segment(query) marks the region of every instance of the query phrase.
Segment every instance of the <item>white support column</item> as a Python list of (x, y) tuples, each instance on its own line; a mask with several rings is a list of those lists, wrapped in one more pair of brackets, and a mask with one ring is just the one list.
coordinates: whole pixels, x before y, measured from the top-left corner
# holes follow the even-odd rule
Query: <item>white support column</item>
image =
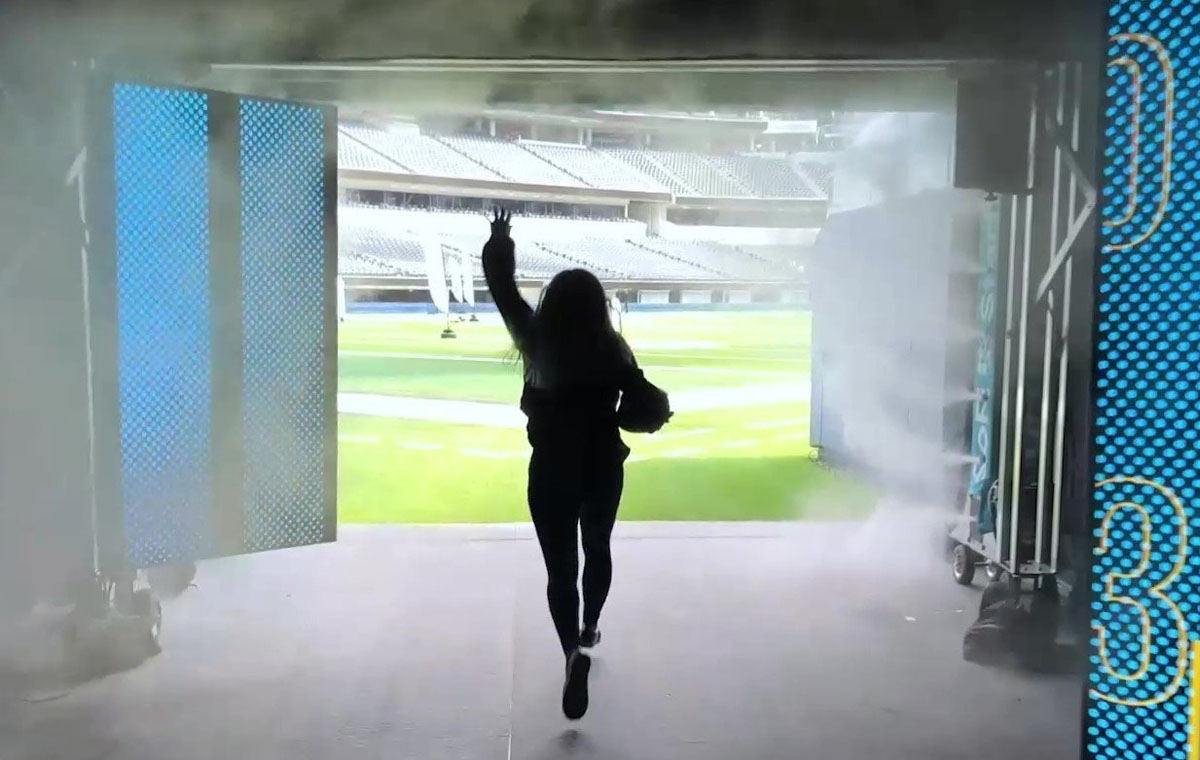
[(996, 519), (996, 555), (993, 559), (999, 564), (1004, 564), (1006, 556), (1002, 542), (1007, 502), (1006, 498), (1010, 496), (1007, 485), (1008, 441), (1010, 426), (1010, 400), (1012, 347), (1012, 339), (1016, 282), (1017, 234), (1017, 196), (1010, 196), (1008, 203), (1010, 222), (1006, 287), (1005, 325), (1000, 398), (1000, 432), (998, 445)]
[[(1022, 451), (1027, 361), (1031, 277), (1032, 227), (1035, 193), (1030, 192), (1025, 198), (1021, 290), (1021, 303), (1019, 324), (1016, 387), (1016, 397), (1014, 405), (1013, 468), (1010, 500), (1012, 504), (1010, 535), (1010, 558), (1014, 570), (1019, 570), (1019, 545), (1022, 461), (1021, 456)], [(1037, 140), (1038, 102), (1034, 93), (1029, 129), (1029, 156), (1028, 171), (1029, 187), (1033, 186)]]

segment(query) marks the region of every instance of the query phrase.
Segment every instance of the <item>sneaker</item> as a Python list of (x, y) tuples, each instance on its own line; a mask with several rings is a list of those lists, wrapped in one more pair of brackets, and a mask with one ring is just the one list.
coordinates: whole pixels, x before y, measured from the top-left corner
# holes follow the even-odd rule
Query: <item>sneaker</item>
[(585, 648), (594, 648), (601, 640), (601, 634), (598, 628), (590, 627), (585, 627), (581, 632), (579, 638), (579, 646)]
[(562, 697), (562, 709), (565, 716), (571, 720), (578, 720), (586, 713), (588, 706), (588, 676), (590, 671), (591, 661), (590, 657), (576, 648), (569, 654), (566, 665), (566, 674)]

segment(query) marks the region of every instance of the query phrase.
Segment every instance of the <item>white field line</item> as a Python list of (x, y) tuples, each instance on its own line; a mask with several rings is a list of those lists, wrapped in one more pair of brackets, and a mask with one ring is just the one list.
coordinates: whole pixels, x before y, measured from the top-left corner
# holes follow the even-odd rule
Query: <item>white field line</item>
[(639, 357), (651, 357), (660, 358), (735, 361), (743, 360), (751, 362), (772, 363), (794, 363), (804, 358), (802, 354), (797, 354), (794, 358), (789, 356), (756, 356), (748, 354), (734, 354), (726, 353), (704, 354), (659, 351), (635, 350), (635, 355)]
[(790, 419), (774, 420), (745, 424), (746, 428), (759, 430), (766, 429), (784, 428), (795, 427), (808, 424), (808, 420), (801, 418), (792, 418)]
[(808, 400), (809, 394), (808, 382), (797, 381), (786, 383), (755, 384), (743, 386), (703, 388), (671, 394), (671, 408), (677, 412), (687, 412), (749, 407)]
[(468, 456), (492, 459), (505, 459), (522, 457), (526, 456), (526, 452), (510, 451), (499, 452), (483, 450), (471, 448), (458, 449), (460, 454)]
[[(645, 348), (635, 348), (635, 354), (640, 357), (656, 357), (685, 359), (743, 361), (770, 363), (794, 363), (807, 358), (802, 345), (790, 348), (740, 348), (737, 353), (726, 353), (724, 348), (713, 349), (716, 353), (690, 353), (667, 349)], [(449, 358), (463, 355), (430, 354), (406, 351), (402, 341), (365, 338), (347, 338), (342, 344), (339, 353), (350, 354), (387, 354), (391, 353), (414, 354), (414, 358), (421, 356), (432, 358)], [(502, 358), (510, 353), (513, 349), (497, 350), (489, 348), (484, 355)], [(466, 344), (458, 344), (457, 348), (467, 348)]]
[[(527, 456), (528, 452), (524, 451), (491, 451), (472, 448), (457, 449), (458, 454), (475, 457), (494, 459), (501, 459), (518, 458)], [(397, 448), (410, 450), (439, 451), (446, 449), (445, 445), (415, 441), (391, 441), (391, 445)], [(339, 435), (339, 441), (369, 444), (379, 444), (383, 442), (376, 437), (349, 435)]]
[(519, 362), (514, 359), (510, 360), (502, 356), (472, 356), (435, 354), (415, 352), (383, 351), (339, 350), (338, 355), (379, 357), (402, 359), (419, 359), (470, 362), (487, 363), (509, 363), (516, 364)]
[[(338, 394), (338, 413), (495, 427), (525, 428), (525, 416), (515, 404), (449, 400), (375, 394), (342, 392)], [(792, 401), (806, 400), (808, 396), (807, 383), (788, 383), (784, 384), (758, 384), (745, 386), (706, 388), (671, 394), (671, 406), (677, 413), (760, 406)], [(694, 431), (667, 432), (659, 437), (702, 434)]]
[(430, 451), (443, 450), (445, 447), (441, 444), (428, 443), (412, 441), (394, 441), (393, 445), (400, 448)]
[(689, 340), (681, 338), (674, 340), (669, 339), (636, 341), (637, 350), (641, 352), (681, 350), (721, 350), (727, 347), (727, 343), (707, 340)]
[(779, 435), (774, 438), (777, 440), (807, 440), (810, 436), (810, 432), (807, 430), (804, 431), (793, 433)]
[(756, 440), (746, 440), (742, 441), (735, 441), (725, 442), (720, 445), (724, 448), (744, 448), (756, 446), (760, 444), (760, 441)]
[(681, 448), (660, 453), (658, 456), (664, 458), (672, 458), (693, 456), (705, 453), (707, 449), (701, 448)]
[[(634, 454), (627, 459), (627, 464), (657, 459), (694, 457), (706, 454), (712, 451), (714, 447), (688, 447), (656, 452), (652, 451)], [(457, 455), (496, 460), (527, 458), (529, 452), (525, 450), (517, 451), (493, 451), (474, 448), (461, 448), (453, 450)], [(412, 441), (392, 441), (391, 445), (404, 449), (430, 451), (438, 451), (447, 449), (444, 445)], [(718, 444), (718, 448), (729, 449), (750, 448), (761, 445), (762, 440), (752, 440), (730, 441)], [(340, 435), (339, 440), (361, 443), (383, 443), (379, 438), (364, 436)], [(807, 432), (800, 434), (787, 434), (775, 436), (775, 440), (793, 440), (807, 438)], [(679, 432), (675, 437), (713, 432), (713, 427), (699, 430)]]
[(795, 353), (803, 356), (805, 349), (809, 348), (810, 343), (804, 342), (780, 342), (773, 346), (739, 346), (738, 352), (765, 353)]
[(507, 428), (522, 428), (526, 425), (524, 415), (515, 404), (507, 404), (433, 399), (358, 393), (338, 393), (338, 413), (473, 425)]
[(647, 440), (665, 440), (709, 434), (717, 429), (710, 427), (706, 428), (669, 432), (655, 434)]
[[(450, 361), (501, 364), (510, 364), (516, 367), (520, 367), (519, 360), (502, 357), (447, 355), (412, 352), (339, 350), (339, 356), (378, 357), (382, 358)], [(640, 364), (641, 368), (649, 372), (673, 372), (727, 375), (748, 377), (768, 375), (799, 377), (803, 374), (794, 370), (764, 369), (743, 369), (724, 367), (709, 368), (705, 367)]]
[(640, 368), (651, 374), (675, 372), (710, 375), (722, 375), (746, 377), (777, 376), (783, 378), (797, 378), (806, 377), (805, 373), (795, 370), (767, 369), (744, 369), (725, 367), (708, 367), (661, 365), (639, 363)]

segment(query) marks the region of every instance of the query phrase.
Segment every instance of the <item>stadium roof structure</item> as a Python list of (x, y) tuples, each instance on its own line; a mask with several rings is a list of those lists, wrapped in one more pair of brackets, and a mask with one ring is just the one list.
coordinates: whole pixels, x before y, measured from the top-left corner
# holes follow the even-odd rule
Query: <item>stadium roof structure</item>
[[(749, 103), (774, 108), (788, 104), (779, 92), (794, 92), (791, 101), (840, 110), (920, 110), (943, 101), (945, 72), (954, 66), (1057, 60), (1098, 61), (1103, 47), (1103, 2), (1094, 0), (759, 0), (495, 0), (482, 9), (475, 0), (213, 0), (134, 0), (65, 4), (15, 0), (0, 9), (0, 80), (16, 91), (25, 83), (43, 97), (72, 74), (62, 69), (65, 61), (88, 67), (90, 61), (121, 74), (232, 89), (236, 91), (344, 103), (396, 102), (421, 90), (417, 77), (436, 85), (447, 99), (491, 103), (650, 103), (671, 109)], [(485, 62), (493, 73), (486, 86), (472, 80)]]
[[(948, 60), (887, 61), (749, 60), (744, 59), (648, 61), (583, 60), (415, 59), (368, 62), (216, 63), (195, 84), (282, 97), (378, 108), (409, 107), (415, 100), (441, 111), (489, 109), (526, 111), (532, 103), (553, 108), (568, 106), (593, 109), (590, 117), (611, 124), (662, 119), (678, 126), (687, 122), (709, 129), (714, 121), (660, 115), (665, 111), (695, 111), (742, 106), (777, 110), (928, 111), (952, 108), (955, 89), (953, 75), (1003, 65), (996, 62), (956, 62)], [(723, 120), (725, 128), (762, 131), (766, 120)], [(622, 104), (623, 115), (613, 104)]]
[[(67, 58), (116, 55), (197, 63), (268, 61), (355, 61), (423, 57), (642, 59), (646, 58), (796, 58), (814, 60), (1050, 60), (1099, 55), (1103, 3), (1074, 0), (751, 0), (734, 3), (723, 0), (496, 0), (483, 7), (475, 0), (210, 0), (202, 5), (188, 0), (113, 0), (103, 3), (6, 2), (2, 28), (21, 49), (41, 48), (47, 56)], [(34, 38), (26, 33), (33, 25), (41, 32)]]

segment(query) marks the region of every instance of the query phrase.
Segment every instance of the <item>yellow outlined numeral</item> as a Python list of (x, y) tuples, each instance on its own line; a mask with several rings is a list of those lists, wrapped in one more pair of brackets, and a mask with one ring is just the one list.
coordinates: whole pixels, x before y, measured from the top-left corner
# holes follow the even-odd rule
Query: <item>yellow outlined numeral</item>
[[(1135, 238), (1126, 242), (1105, 246), (1106, 251), (1125, 250), (1142, 243), (1155, 233), (1163, 221), (1171, 189), (1174, 115), (1174, 70), (1169, 54), (1161, 41), (1151, 36), (1137, 33), (1121, 33), (1110, 38), (1115, 42), (1137, 42), (1149, 48), (1156, 56), (1163, 73), (1164, 81), (1163, 105), (1164, 117), (1161, 185), (1160, 198), (1148, 228)], [(1125, 67), (1129, 72), (1133, 86), (1132, 141), (1127, 204), (1123, 215), (1117, 219), (1104, 221), (1104, 225), (1113, 228), (1125, 227), (1132, 221), (1139, 203), (1138, 190), (1140, 182), (1140, 151), (1143, 80), (1143, 72), (1139, 64), (1131, 57), (1119, 57), (1108, 62), (1109, 67)]]
[(1094, 625), (1099, 641), (1099, 654), (1104, 671), (1109, 677), (1130, 684), (1145, 682), (1151, 666), (1151, 640), (1154, 634), (1154, 616), (1145, 604), (1132, 597), (1116, 593), (1113, 581), (1142, 581), (1145, 585), (1142, 593), (1162, 603), (1173, 623), (1177, 651), (1174, 672), (1167, 686), (1148, 698), (1137, 700), (1118, 697), (1093, 688), (1089, 691), (1093, 698), (1127, 706), (1144, 707), (1159, 704), (1172, 698), (1187, 678), (1189, 649), (1186, 621), (1182, 612), (1166, 592), (1184, 570), (1187, 559), (1188, 528), (1186, 511), (1174, 493), (1158, 483), (1139, 477), (1116, 477), (1097, 483), (1097, 489), (1119, 484), (1131, 484), (1149, 487), (1165, 497), (1172, 509), (1177, 524), (1178, 544), (1171, 569), (1159, 580), (1148, 577), (1154, 572), (1150, 561), (1153, 545), (1152, 539), (1155, 522), (1144, 505), (1130, 501), (1121, 501), (1108, 508), (1101, 522), (1099, 544), (1095, 553), (1099, 555), (1109, 552), (1112, 517), (1122, 510), (1132, 510), (1139, 515), (1141, 528), (1141, 556), (1137, 567), (1131, 573), (1111, 572), (1104, 578), (1104, 592), (1100, 600), (1106, 603), (1124, 605), (1137, 611), (1141, 619), (1141, 643), (1139, 665), (1133, 673), (1120, 673), (1111, 663), (1108, 650), (1108, 631), (1103, 625)]

